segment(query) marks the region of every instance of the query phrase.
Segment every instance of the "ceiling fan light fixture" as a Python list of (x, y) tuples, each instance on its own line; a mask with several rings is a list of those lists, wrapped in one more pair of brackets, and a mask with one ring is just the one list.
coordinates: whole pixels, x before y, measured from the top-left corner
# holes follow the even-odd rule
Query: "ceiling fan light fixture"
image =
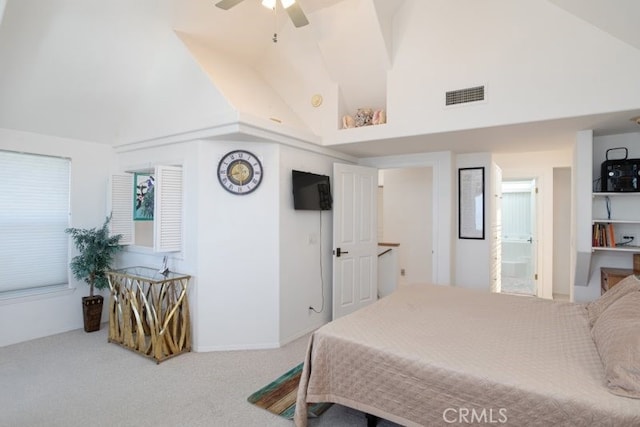
[(272, 10), (275, 8), (276, 4), (276, 0), (262, 0), (261, 4), (265, 7)]

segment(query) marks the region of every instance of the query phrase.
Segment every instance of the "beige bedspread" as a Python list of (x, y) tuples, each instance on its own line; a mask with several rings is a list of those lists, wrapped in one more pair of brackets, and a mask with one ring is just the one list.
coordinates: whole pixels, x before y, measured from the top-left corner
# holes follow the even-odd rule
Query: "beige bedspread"
[(295, 422), (298, 427), (306, 426), (306, 402), (332, 402), (342, 404), (408, 426), (451, 425), (453, 421), (466, 425), (498, 424), (520, 426), (640, 426), (640, 400), (616, 396), (608, 392), (604, 382), (603, 367), (591, 336), (584, 305), (547, 301), (534, 298), (486, 293), (451, 287), (414, 285), (402, 288), (372, 305), (325, 325), (312, 334), (298, 393)]

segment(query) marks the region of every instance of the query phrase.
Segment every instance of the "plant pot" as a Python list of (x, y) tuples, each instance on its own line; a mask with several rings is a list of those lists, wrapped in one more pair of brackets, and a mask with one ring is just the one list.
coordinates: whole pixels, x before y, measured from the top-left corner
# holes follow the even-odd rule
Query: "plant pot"
[(85, 332), (91, 332), (98, 331), (100, 328), (103, 304), (104, 298), (99, 295), (91, 297), (82, 297), (83, 312), (84, 324), (84, 328)]

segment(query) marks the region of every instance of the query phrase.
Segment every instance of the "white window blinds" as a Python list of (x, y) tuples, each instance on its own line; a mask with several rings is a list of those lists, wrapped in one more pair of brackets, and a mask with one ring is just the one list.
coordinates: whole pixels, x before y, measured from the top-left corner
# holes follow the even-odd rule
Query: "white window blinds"
[(68, 247), (69, 237), (64, 231), (69, 225), (70, 159), (0, 151), (0, 293), (4, 292), (64, 284), (68, 283)]

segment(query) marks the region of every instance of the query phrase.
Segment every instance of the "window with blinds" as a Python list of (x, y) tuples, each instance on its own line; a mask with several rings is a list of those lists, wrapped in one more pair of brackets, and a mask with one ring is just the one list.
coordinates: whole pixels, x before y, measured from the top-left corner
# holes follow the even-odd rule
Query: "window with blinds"
[(68, 236), (64, 230), (69, 227), (70, 209), (70, 159), (5, 151), (0, 151), (0, 295), (30, 289), (68, 285)]

